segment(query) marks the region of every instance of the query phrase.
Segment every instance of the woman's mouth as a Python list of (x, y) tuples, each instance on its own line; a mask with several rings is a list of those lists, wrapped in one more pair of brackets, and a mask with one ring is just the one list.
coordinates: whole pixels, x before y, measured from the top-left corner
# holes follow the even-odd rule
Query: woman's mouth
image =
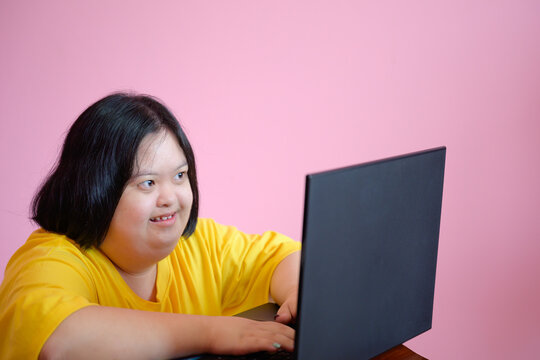
[(175, 217), (175, 213), (172, 213), (172, 214), (161, 216), (150, 218), (150, 221), (156, 223), (162, 222), (173, 219)]

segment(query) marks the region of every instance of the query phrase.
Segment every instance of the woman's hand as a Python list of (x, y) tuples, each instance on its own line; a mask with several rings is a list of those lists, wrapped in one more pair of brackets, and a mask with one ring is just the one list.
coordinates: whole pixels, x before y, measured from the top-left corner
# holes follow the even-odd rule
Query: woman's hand
[(208, 317), (209, 322), (208, 343), (207, 349), (209, 353), (216, 354), (223, 354), (240, 355), (255, 352), (265, 351), (274, 352), (281, 348), (289, 352), (293, 351), (295, 331), (291, 328), (277, 322), (267, 321), (257, 321), (236, 317)]
[(291, 292), (284, 302), (282, 304), (278, 310), (276, 315), (275, 320), (283, 324), (295, 323), (297, 314), (297, 289)]

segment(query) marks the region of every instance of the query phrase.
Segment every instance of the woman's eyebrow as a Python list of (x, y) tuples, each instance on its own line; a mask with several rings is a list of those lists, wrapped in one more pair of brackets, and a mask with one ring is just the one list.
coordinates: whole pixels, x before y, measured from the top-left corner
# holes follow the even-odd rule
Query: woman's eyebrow
[[(131, 178), (133, 179), (139, 177), (143, 176), (147, 176), (158, 175), (158, 173), (153, 172), (150, 170), (140, 170), (140, 168), (138, 172), (133, 174)], [(187, 162), (183, 162), (182, 164), (175, 168), (175, 171), (178, 171), (183, 168), (188, 166), (188, 164)]]

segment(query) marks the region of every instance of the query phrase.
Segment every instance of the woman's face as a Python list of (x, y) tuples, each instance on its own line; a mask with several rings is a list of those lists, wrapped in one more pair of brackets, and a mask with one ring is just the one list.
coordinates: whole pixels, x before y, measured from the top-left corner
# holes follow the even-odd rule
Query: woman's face
[(147, 135), (139, 146), (133, 175), (127, 183), (116, 209), (106, 236), (100, 248), (120, 269), (130, 273), (142, 271), (155, 264), (172, 252), (185, 228), (189, 218), (193, 197), (188, 177), (188, 166), (186, 158), (174, 135), (166, 130)]

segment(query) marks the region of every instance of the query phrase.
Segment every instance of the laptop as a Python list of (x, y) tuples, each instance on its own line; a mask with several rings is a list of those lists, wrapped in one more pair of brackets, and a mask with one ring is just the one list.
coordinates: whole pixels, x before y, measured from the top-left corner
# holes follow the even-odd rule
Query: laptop
[[(431, 149), (306, 176), (302, 253), (294, 357), (301, 360), (326, 359), (368, 359), (384, 352), (430, 329), (432, 325), (433, 302), (442, 199), (446, 147)], [(272, 315), (261, 314), (261, 308), (250, 312), (253, 318), (272, 319)], [(277, 354), (257, 353), (244, 358), (270, 358)], [(238, 357), (205, 356), (199, 359), (233, 359)], [(264, 306), (267, 311), (275, 312), (275, 307)]]

